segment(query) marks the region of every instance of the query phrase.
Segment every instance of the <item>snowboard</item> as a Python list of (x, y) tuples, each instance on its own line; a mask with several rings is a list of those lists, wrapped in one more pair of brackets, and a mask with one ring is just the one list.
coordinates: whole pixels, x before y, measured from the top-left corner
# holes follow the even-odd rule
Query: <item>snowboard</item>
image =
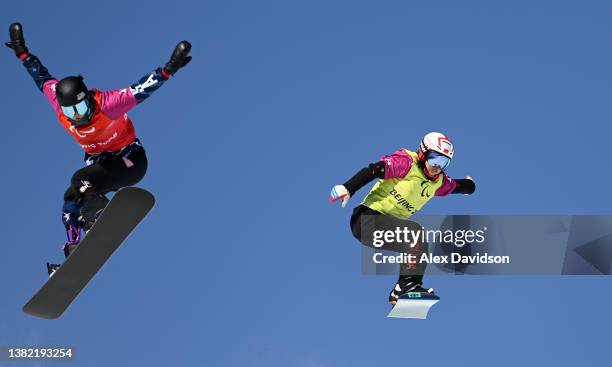
[(64, 312), (109, 258), (154, 206), (155, 200), (154, 196), (146, 190), (135, 187), (128, 187), (118, 190), (101, 214), (91, 229), (84, 237), (79, 244), (62, 265), (32, 297), (22, 308), (25, 313), (34, 316), (47, 319), (55, 319), (61, 316)]
[(409, 292), (401, 296), (400, 296), (396, 304), (390, 312), (387, 317), (400, 318), (407, 318), (426, 319), (429, 311), (432, 306), (437, 303), (440, 299), (437, 295), (428, 293), (413, 292)]

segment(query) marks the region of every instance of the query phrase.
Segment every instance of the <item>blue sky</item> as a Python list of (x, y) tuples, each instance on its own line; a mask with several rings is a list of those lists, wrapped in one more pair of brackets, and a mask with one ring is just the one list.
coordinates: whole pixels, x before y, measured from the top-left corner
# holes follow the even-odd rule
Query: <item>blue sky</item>
[[(150, 157), (149, 173), (141, 185), (154, 193), (159, 201), (153, 212), (104, 267), (61, 319), (49, 322), (22, 314), (20, 307), (45, 280), (44, 262), (61, 258), (59, 247), (65, 238), (60, 222), (61, 198), (72, 172), (82, 165), (82, 152), (56, 121), (53, 112), (8, 48), (0, 59), (3, 72), (3, 132), (0, 157), (4, 198), (0, 216), (5, 240), (0, 271), (0, 345), (73, 345), (80, 365), (362, 366), (396, 363), (513, 366), (517, 364), (569, 366), (585, 362), (606, 363), (610, 353), (609, 277), (434, 277), (425, 280), (443, 297), (427, 321), (386, 319), (388, 294), (395, 277), (360, 275), (360, 248), (347, 229), (350, 211), (327, 203), (328, 191), (367, 164), (400, 147), (416, 149), (419, 139), (429, 131), (443, 131), (453, 138), (457, 152), (448, 173), (460, 177), (470, 174), (478, 184), (477, 194), (432, 200), (422, 214), (610, 214), (606, 188), (612, 177), (607, 167), (610, 128), (612, 4), (604, 1), (428, 1), (291, 1), (203, 1), (199, 2), (52, 2), (4, 4), (0, 23), (5, 30), (12, 21), (22, 22), (28, 46), (57, 77), (81, 73), (90, 87), (109, 89), (125, 87), (167, 60), (176, 43), (185, 38), (193, 43), (193, 62), (130, 114)], [(350, 202), (354, 207), (366, 192), (365, 188)]]

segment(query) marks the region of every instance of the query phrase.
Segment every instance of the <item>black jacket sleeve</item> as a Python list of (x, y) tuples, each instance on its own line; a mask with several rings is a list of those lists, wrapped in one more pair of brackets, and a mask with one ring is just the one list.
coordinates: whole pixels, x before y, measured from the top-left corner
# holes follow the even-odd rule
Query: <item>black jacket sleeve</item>
[(475, 183), (472, 179), (471, 179), (465, 178), (467, 179), (453, 179), (456, 183), (457, 185), (455, 189), (450, 193), (454, 194), (466, 194), (470, 195), (474, 193), (476, 188)]
[(380, 161), (376, 163), (372, 163), (367, 167), (363, 168), (347, 181), (344, 184), (351, 196), (364, 186), (372, 181), (377, 178), (382, 179), (384, 178), (385, 166), (385, 162)]

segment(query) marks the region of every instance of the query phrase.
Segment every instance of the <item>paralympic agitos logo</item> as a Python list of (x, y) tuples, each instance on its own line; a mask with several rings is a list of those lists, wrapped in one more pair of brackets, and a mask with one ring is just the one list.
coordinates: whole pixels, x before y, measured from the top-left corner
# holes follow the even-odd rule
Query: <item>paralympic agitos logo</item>
[(431, 186), (427, 180), (423, 180), (420, 185), (422, 189), (421, 193), (421, 197), (431, 197), (431, 196), (428, 189), (431, 187)]

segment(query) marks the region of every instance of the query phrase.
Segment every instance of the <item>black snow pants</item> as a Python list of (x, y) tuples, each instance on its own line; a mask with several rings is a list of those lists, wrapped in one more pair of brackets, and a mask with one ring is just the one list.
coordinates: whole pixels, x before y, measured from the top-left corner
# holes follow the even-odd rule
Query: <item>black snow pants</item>
[[(371, 209), (364, 205), (360, 205), (354, 208), (350, 223), (351, 230), (355, 238), (360, 241), (363, 245), (380, 250), (387, 250), (404, 254), (413, 254), (417, 260), (424, 253), (428, 252), (428, 246), (427, 242), (419, 241), (413, 246), (405, 243), (387, 243), (378, 249), (373, 243), (373, 232), (376, 230), (393, 231), (397, 228), (402, 228), (406, 227), (410, 230), (416, 231), (421, 229), (420, 225), (412, 221), (405, 220), (386, 215)], [(416, 262), (414, 263), (404, 263), (400, 265), (400, 276), (416, 283), (422, 284), (423, 274), (425, 273), (427, 262)]]
[(134, 143), (123, 151), (116, 153), (104, 153), (98, 156), (86, 155), (89, 165), (76, 171), (71, 179), (70, 185), (66, 191), (64, 197), (63, 222), (66, 227), (70, 224), (84, 227), (86, 231), (92, 226), (98, 215), (105, 207), (109, 201), (104, 194), (115, 191), (121, 188), (134, 185), (140, 181), (146, 174), (148, 162), (144, 149), (137, 140), (135, 145)]

